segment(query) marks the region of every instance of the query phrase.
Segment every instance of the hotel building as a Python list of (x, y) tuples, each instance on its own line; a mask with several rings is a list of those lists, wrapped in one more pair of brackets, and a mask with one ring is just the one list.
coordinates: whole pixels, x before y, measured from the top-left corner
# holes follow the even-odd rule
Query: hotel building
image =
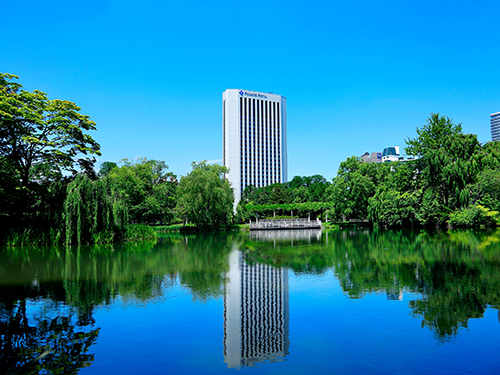
[(235, 89), (228, 89), (223, 94), (223, 164), (231, 170), (225, 177), (229, 180), (234, 190), (235, 200), (235, 207), (240, 200), (242, 191), (248, 186), (262, 187), (275, 183), (287, 182), (287, 141), (286, 98), (280, 95)]
[(490, 115), (492, 141), (500, 141), (500, 112), (498, 112)]
[(253, 366), (260, 362), (274, 362), (282, 360), (289, 354), (289, 338), (288, 271), (284, 268), (275, 268), (269, 265), (262, 264), (248, 265), (243, 254), (235, 248), (230, 255), (228, 272), (224, 298), (224, 358), (228, 368), (240, 369), (244, 367)]

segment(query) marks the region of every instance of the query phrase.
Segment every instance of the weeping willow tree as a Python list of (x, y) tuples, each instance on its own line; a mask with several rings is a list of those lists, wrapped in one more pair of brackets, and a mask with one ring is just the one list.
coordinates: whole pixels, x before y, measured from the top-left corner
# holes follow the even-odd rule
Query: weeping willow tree
[(107, 178), (103, 178), (93, 181), (85, 175), (79, 175), (75, 180), (68, 185), (67, 192), (67, 196), (64, 205), (64, 215), (66, 231), (66, 244), (81, 244), (109, 242), (113, 242), (117, 237), (121, 237), (124, 232), (128, 217), (128, 210), (125, 203), (115, 192)]

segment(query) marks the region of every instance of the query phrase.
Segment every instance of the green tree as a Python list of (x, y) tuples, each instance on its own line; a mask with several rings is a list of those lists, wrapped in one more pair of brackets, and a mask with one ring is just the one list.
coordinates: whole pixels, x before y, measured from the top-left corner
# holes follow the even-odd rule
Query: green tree
[(227, 167), (216, 164), (209, 164), (205, 161), (197, 163), (193, 161), (192, 166), (192, 171), (182, 178), (178, 187), (178, 194), (177, 209), (181, 217), (188, 220), (201, 228), (212, 229), (225, 226), (233, 222), (233, 208), (234, 196), (228, 180), (224, 179), (224, 174), (229, 172)]
[(170, 223), (174, 217), (174, 208), (176, 204), (176, 198), (177, 180), (175, 175), (171, 172), (167, 172), (168, 167), (164, 161), (150, 160), (146, 158), (139, 158), (137, 162), (132, 162), (127, 159), (121, 161), (121, 166), (112, 168), (108, 171), (109, 164), (103, 165), (108, 176), (113, 186), (124, 199), (129, 209), (131, 221), (138, 223), (153, 223), (160, 222), (166, 224)]
[(118, 164), (114, 162), (106, 161), (102, 163), (99, 171), (99, 175), (102, 176), (108, 176), (112, 169), (119, 167), (118, 166)]
[(64, 203), (64, 211), (66, 238), (67, 243), (85, 244), (103, 242), (113, 242), (114, 239), (123, 235), (128, 216), (127, 208), (122, 198), (114, 190), (107, 178), (101, 178), (95, 181), (91, 181), (86, 175), (78, 175), (77, 178), (68, 185), (68, 190), (66, 199)]
[(374, 196), (377, 186), (382, 182), (389, 171), (389, 167), (385, 164), (366, 163), (354, 156), (341, 163), (337, 175), (333, 180), (331, 185), (326, 189), (333, 206), (331, 212), (333, 216), (339, 219), (349, 219), (353, 218), (364, 219), (368, 218), (368, 201), (370, 197)]
[(296, 176), (289, 182), (285, 184), (291, 191), (293, 198), (293, 203), (319, 202), (323, 202), (327, 200), (326, 190), (329, 185), (328, 181), (321, 175), (315, 175), (311, 176)]
[(500, 169), (487, 169), (482, 171), (478, 174), (477, 181), (474, 185), (471, 186), (471, 203), (474, 204), (479, 203), (492, 210), (500, 211)]
[(81, 109), (75, 104), (66, 100), (50, 100), (46, 94), (37, 90), (30, 92), (22, 89), (22, 85), (14, 81), (19, 77), (10, 74), (0, 73), (0, 159), (3, 164), (7, 163), (13, 174), (13, 179), (0, 179), (1, 183), (8, 186), (2, 186), (1, 191), (7, 194), (13, 190), (11, 184), (15, 183), (16, 199), (19, 204), (15, 204), (15, 211), (9, 213), (19, 218), (23, 216), (28, 209), (32, 209), (40, 195), (40, 183), (49, 180), (60, 179), (64, 171), (75, 173), (78, 168), (89, 173), (93, 172), (94, 155), (100, 155), (100, 145), (87, 133), (96, 129), (96, 124), (87, 116), (79, 113)]
[(392, 227), (413, 226), (416, 221), (416, 212), (420, 196), (420, 191), (410, 191), (402, 193), (394, 189), (387, 190), (383, 184), (381, 188), (377, 189), (375, 195), (369, 199), (368, 213), (368, 217), (375, 225)]
[(417, 218), (418, 208), (422, 203), (422, 191), (416, 188), (416, 183), (414, 177), (416, 173), (414, 166), (412, 162), (405, 162), (403, 163), (391, 163), (389, 169), (386, 169), (387, 174), (378, 183), (374, 197), (369, 197), (368, 204), (368, 217), (371, 222), (379, 226), (392, 227), (413, 226), (419, 223)]
[(481, 146), (475, 135), (463, 134), (461, 124), (454, 124), (449, 117), (441, 116), (437, 113), (431, 115), (427, 120), (427, 124), (417, 131), (418, 137), (406, 140), (407, 145), (405, 149), (408, 154), (418, 156), (418, 160), (415, 161), (418, 172), (417, 178), (419, 187), (423, 189), (423, 196), (426, 207), (421, 216), (426, 218), (422, 223), (427, 224), (441, 224), (445, 222), (452, 211), (468, 205), (469, 190), (468, 185), (473, 184), (481, 168), (481, 164), (479, 158)]

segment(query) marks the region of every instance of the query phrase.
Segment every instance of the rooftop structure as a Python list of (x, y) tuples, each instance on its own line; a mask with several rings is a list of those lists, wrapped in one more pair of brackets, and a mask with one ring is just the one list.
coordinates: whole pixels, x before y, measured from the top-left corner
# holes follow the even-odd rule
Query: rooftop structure
[(399, 146), (396, 146), (392, 147), (388, 147), (383, 150), (382, 157), (382, 162), (384, 163), (398, 161), (404, 160), (404, 157), (401, 157), (399, 153)]

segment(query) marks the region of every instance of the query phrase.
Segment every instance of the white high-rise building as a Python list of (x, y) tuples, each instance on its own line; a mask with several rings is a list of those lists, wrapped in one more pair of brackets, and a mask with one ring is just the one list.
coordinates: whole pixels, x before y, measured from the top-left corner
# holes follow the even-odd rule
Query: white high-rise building
[(492, 141), (500, 141), (500, 112), (498, 112), (490, 115)]
[(235, 89), (228, 89), (223, 94), (223, 164), (231, 170), (226, 176), (232, 185), (235, 196), (235, 207), (240, 200), (242, 191), (249, 185), (260, 187), (276, 183), (287, 182), (287, 139), (286, 98), (280, 95)]

